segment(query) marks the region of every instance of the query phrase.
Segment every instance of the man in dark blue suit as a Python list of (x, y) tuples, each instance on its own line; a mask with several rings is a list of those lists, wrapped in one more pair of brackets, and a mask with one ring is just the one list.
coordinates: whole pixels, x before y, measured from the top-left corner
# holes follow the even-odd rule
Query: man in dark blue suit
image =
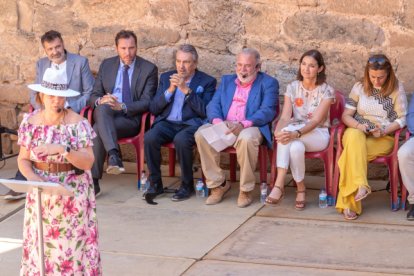
[(206, 106), (212, 98), (215, 91), (216, 83), (216, 79), (198, 70), (197, 69), (198, 55), (196, 50), (192, 45), (184, 44), (179, 47), (175, 58), (176, 70), (170, 71), (161, 75), (158, 90), (150, 105), (150, 112), (157, 116), (151, 129), (147, 131), (144, 138), (144, 144), (145, 158), (150, 173), (149, 178), (151, 186), (146, 196), (154, 197), (159, 194), (163, 193), (163, 186), (160, 167), (161, 163), (161, 155), (160, 151), (161, 145), (172, 141), (174, 143), (181, 167), (181, 184), (179, 190), (172, 196), (172, 201), (180, 201), (188, 199), (194, 190), (193, 183), (193, 173), (192, 169), (193, 161), (193, 148), (195, 144), (194, 134), (206, 118)]

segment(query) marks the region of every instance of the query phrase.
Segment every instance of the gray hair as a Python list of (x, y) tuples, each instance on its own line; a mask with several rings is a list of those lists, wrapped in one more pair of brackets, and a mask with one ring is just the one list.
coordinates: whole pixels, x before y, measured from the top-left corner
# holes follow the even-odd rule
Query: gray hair
[(261, 59), (260, 54), (256, 49), (252, 48), (243, 48), (239, 54), (253, 55), (255, 57), (257, 64), (260, 64), (261, 60), (259, 59)]
[(187, 53), (191, 53), (193, 57), (193, 59), (196, 63), (198, 60), (198, 54), (195, 47), (193, 45), (189, 44), (183, 44), (178, 47), (177, 51), (179, 51)]

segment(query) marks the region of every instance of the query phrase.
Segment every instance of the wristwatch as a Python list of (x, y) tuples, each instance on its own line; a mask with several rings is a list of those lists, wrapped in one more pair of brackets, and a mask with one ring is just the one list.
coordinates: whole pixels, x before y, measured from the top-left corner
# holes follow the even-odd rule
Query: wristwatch
[(121, 108), (125, 115), (127, 112), (127, 108), (125, 103), (121, 103)]
[(70, 145), (67, 145), (65, 148), (65, 150), (63, 154), (61, 155), (64, 157), (65, 157), (70, 153), (71, 149)]

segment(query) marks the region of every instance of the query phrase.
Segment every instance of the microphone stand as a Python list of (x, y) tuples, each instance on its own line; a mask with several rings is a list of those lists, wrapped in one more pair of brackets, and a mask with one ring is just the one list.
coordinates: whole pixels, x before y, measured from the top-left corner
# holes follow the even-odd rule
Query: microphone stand
[(1, 134), (5, 133), (15, 135), (17, 135), (17, 131), (15, 130), (9, 129), (0, 125), (0, 161), (3, 161), (10, 158), (17, 156), (19, 154), (13, 154), (6, 157), (4, 155), (3, 157), (2, 144)]

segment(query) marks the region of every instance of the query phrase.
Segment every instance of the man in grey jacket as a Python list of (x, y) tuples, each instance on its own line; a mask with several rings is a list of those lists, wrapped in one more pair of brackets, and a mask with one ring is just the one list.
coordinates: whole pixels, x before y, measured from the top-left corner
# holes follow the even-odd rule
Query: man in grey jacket
[[(79, 55), (70, 53), (65, 50), (63, 40), (61, 34), (53, 29), (41, 36), (41, 42), (47, 57), (39, 59), (36, 65), (36, 78), (35, 83), (41, 83), (42, 81), (43, 75), (47, 68), (53, 67), (58, 70), (62, 70), (66, 71), (69, 89), (81, 92), (79, 96), (70, 98), (67, 98), (66, 107), (71, 109), (78, 113), (86, 106), (93, 88), (94, 79), (89, 66), (88, 59)], [(37, 92), (32, 91), (30, 102), (35, 109), (40, 108), (35, 100)]]
[[(62, 70), (66, 71), (69, 88), (70, 89), (81, 92), (79, 96), (67, 98), (65, 105), (66, 108), (70, 108), (78, 113), (85, 107), (88, 102), (94, 83), (94, 79), (89, 66), (88, 59), (79, 55), (70, 53), (65, 50), (63, 40), (61, 34), (55, 30), (51, 30), (42, 35), (41, 42), (47, 57), (44, 57), (38, 60), (36, 64), (36, 78), (35, 83), (41, 83), (46, 69), (52, 67), (58, 70)], [(25, 197), (25, 193), (17, 193), (11, 190), (5, 195), (4, 199), (11, 200), (21, 199)], [(36, 96), (37, 92), (31, 90), (30, 101), (31, 105), (36, 109), (40, 108), (39, 104), (36, 101)], [(16, 173), (15, 179), (22, 180), (26, 180), (24, 176), (18, 170)]]

